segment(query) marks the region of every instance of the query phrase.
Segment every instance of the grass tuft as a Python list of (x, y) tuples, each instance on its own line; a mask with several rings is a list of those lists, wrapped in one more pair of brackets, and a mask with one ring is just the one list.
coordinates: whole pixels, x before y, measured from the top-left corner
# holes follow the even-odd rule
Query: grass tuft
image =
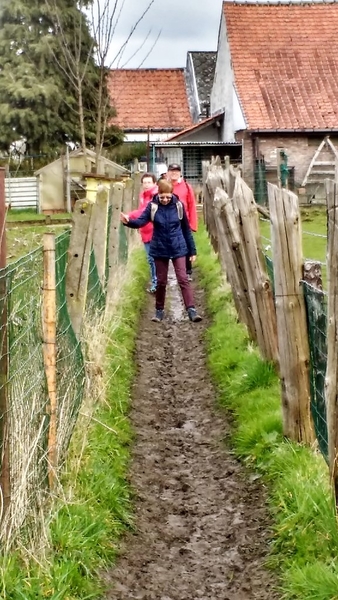
[(273, 519), (270, 551), (266, 565), (275, 569), (280, 576), (283, 599), (316, 600), (338, 600), (338, 530), (327, 467), (321, 455), (314, 449), (291, 443), (283, 437), (282, 425), (280, 383), (272, 365), (264, 362), (248, 339), (245, 328), (240, 324), (234, 311), (233, 303), (215, 255), (212, 251), (205, 229), (202, 225), (196, 237), (199, 254), (197, 264), (205, 291), (208, 311), (211, 318), (211, 324), (206, 333), (209, 369), (218, 390), (219, 401), (232, 415), (233, 428), (231, 439), (234, 451), (267, 485), (271, 514)]
[(123, 532), (133, 528), (132, 495), (127, 479), (133, 435), (128, 418), (131, 385), (135, 374), (134, 351), (138, 320), (145, 298), (144, 288), (148, 275), (148, 269), (143, 250), (134, 251), (124, 271), (123, 282), (116, 290), (115, 299), (102, 321), (87, 329), (88, 392), (71, 446), (63, 482), (63, 500), (59, 499), (54, 503), (54, 512), (47, 527), (50, 545), (42, 555), (29, 553), (26, 549), (0, 557), (0, 597), (4, 600), (86, 600), (102, 597), (103, 592), (102, 571), (113, 563), (117, 555), (119, 538)]

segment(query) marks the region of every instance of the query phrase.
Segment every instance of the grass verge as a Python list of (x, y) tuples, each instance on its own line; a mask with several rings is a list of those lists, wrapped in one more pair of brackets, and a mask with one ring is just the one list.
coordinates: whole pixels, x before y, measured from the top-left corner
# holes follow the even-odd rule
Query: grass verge
[[(10, 223), (20, 221), (46, 221), (46, 215), (38, 212), (34, 209), (14, 209), (8, 211), (6, 217), (6, 221)], [(53, 223), (53, 220), (69, 220), (71, 217), (71, 213), (54, 213), (48, 217)]]
[(268, 564), (280, 574), (282, 594), (285, 599), (318, 600), (338, 600), (338, 531), (332, 495), (330, 490), (328, 470), (321, 455), (315, 450), (291, 443), (284, 439), (282, 431), (279, 381), (272, 367), (261, 359), (256, 349), (248, 340), (245, 328), (238, 323), (231, 296), (223, 280), (219, 264), (210, 246), (205, 229), (201, 226), (196, 238), (199, 255), (197, 265), (200, 275), (200, 282), (206, 293), (207, 308), (213, 322), (206, 332), (209, 368), (219, 392), (220, 403), (230, 411), (234, 417), (232, 444), (237, 455), (259, 475), (268, 486), (270, 507), (273, 517), (273, 530)]
[(108, 341), (105, 353), (104, 378), (106, 382), (104, 394), (91, 408), (80, 422), (73, 440), (63, 484), (64, 502), (56, 501), (53, 517), (48, 525), (49, 547), (39, 554), (29, 554), (27, 549), (0, 558), (0, 597), (4, 600), (87, 600), (101, 597), (102, 582), (98, 574), (114, 561), (117, 549), (117, 542), (122, 532), (133, 526), (131, 507), (131, 490), (126, 482), (129, 460), (129, 450), (133, 435), (127, 416), (129, 407), (130, 391), (135, 371), (133, 356), (139, 316), (145, 299), (144, 286), (149, 274), (143, 251), (137, 250), (129, 261), (124, 286), (118, 295), (119, 303), (106, 323)]

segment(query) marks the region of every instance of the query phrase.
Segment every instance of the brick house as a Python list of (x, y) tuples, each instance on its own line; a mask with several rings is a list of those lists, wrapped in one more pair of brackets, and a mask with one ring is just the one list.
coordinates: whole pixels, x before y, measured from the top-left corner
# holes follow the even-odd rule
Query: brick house
[(333, 175), (335, 162), (338, 156), (338, 4), (336, 0), (325, 2), (318, 0), (308, 3), (296, 1), (261, 2), (241, 1), (223, 1), (214, 81), (211, 96), (211, 115), (224, 111), (221, 139), (242, 141), (242, 153), (243, 175), (249, 185), (257, 190), (263, 171), (268, 180), (276, 181), (281, 174), (280, 163), (287, 167), (288, 187), (298, 189), (305, 185), (308, 199), (321, 200), (324, 195), (323, 178)]

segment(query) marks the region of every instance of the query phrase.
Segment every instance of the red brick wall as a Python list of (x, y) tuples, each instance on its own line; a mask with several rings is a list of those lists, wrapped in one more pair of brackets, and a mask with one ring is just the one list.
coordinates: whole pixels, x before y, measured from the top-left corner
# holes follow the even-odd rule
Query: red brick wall
[[(294, 167), (295, 181), (296, 187), (300, 186), (315, 152), (324, 138), (324, 135), (318, 134), (313, 136), (308, 134), (279, 134), (254, 134), (258, 139), (258, 145), (260, 153), (264, 156), (265, 162), (267, 167), (277, 167), (276, 148), (283, 148), (288, 156), (288, 167)], [(254, 185), (254, 170), (253, 137), (247, 132), (241, 132), (236, 138), (243, 141), (242, 159), (243, 165), (243, 177), (249, 186), (253, 189)], [(320, 160), (333, 160), (333, 154), (331, 151), (323, 150), (320, 156)], [(338, 135), (329, 138), (338, 151)]]

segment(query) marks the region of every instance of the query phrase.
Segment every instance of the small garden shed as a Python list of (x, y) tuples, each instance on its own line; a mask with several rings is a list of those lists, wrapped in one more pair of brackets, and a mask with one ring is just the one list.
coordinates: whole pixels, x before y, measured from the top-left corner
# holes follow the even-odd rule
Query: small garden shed
[[(83, 197), (86, 192), (86, 179), (83, 174), (94, 173), (96, 153), (88, 149), (84, 151), (80, 148), (69, 153), (68, 157), (64, 155), (35, 172), (38, 179), (39, 197), (39, 211), (48, 214), (58, 212), (65, 212), (67, 209), (67, 195), (72, 205), (79, 198)], [(98, 171), (109, 178), (118, 180), (127, 176), (131, 173), (124, 167), (104, 157), (101, 157)]]

